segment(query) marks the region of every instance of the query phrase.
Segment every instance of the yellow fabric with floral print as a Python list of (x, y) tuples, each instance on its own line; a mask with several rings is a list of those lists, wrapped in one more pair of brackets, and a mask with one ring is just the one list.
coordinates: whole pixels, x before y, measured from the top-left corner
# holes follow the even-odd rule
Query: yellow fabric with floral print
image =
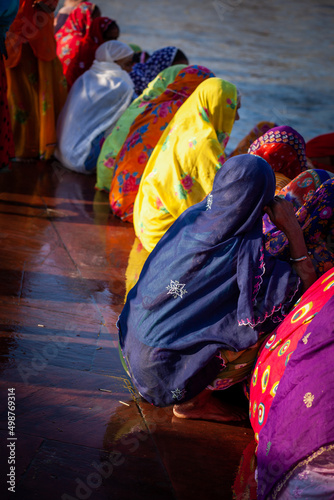
[(51, 158), (57, 142), (56, 129), (56, 124), (59, 114), (65, 103), (67, 95), (67, 87), (66, 80), (63, 75), (61, 63), (57, 57), (50, 61), (44, 61), (35, 57), (28, 43), (22, 45), (21, 52), (21, 58), (18, 65), (12, 68), (7, 68), (6, 72), (8, 84), (8, 102), (15, 146), (15, 155), (20, 158), (39, 158), (47, 160)]
[(179, 109), (161, 137), (150, 158), (145, 168), (135, 202), (133, 215), (135, 232), (146, 250), (151, 252), (163, 235), (177, 218), (189, 207), (201, 201), (211, 191), (215, 174), (225, 161), (225, 148), (231, 132), (235, 118), (237, 105), (237, 90), (235, 85), (218, 78), (210, 78), (200, 84), (190, 97)]

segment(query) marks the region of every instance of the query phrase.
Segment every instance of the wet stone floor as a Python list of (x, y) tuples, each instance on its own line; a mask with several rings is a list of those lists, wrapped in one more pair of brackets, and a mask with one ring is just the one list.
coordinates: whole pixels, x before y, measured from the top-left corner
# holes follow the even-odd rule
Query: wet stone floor
[(0, 498), (51, 500), (171, 500), (232, 499), (231, 488), (242, 452), (254, 436), (248, 423), (228, 424), (184, 420), (173, 417), (171, 408), (155, 408), (138, 396), (122, 368), (118, 353), (116, 321), (123, 304), (125, 289), (125, 273), (128, 257), (134, 238), (133, 227), (116, 219), (109, 212), (107, 196), (94, 191), (94, 178), (67, 171), (55, 162), (37, 162), (33, 164), (14, 164), (10, 172), (0, 173), (0, 326), (1, 404), (0, 408), (1, 464)]

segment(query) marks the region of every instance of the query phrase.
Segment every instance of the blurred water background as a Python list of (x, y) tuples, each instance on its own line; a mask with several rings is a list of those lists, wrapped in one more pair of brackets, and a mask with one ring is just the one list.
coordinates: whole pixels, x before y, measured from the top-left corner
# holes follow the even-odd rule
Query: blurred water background
[(259, 0), (224, 0), (220, 1), (190, 0), (96, 0), (103, 14), (116, 20), (121, 30), (120, 40), (126, 43), (136, 43), (149, 53), (168, 45), (175, 45), (185, 52), (191, 63), (204, 65), (214, 72), (217, 76), (235, 83), (242, 94), (242, 107), (240, 111), (240, 121), (235, 124), (228, 147), (228, 152), (260, 120), (274, 121), (279, 125), (287, 124), (297, 129), (307, 140), (317, 135), (334, 130), (334, 0), (270, 0), (266, 2)]

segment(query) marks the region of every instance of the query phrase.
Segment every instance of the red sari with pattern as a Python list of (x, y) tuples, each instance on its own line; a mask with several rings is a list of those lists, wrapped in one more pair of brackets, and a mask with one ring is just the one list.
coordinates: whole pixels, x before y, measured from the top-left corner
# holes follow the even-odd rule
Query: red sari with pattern
[(289, 179), (292, 179), (306, 169), (305, 142), (303, 138), (297, 131), (290, 127), (286, 126), (279, 126), (271, 129), (258, 139), (253, 142), (248, 151), (248, 153), (260, 156), (266, 160), (271, 166), (274, 172), (279, 172)]
[(142, 174), (154, 148), (158, 142), (161, 136), (178, 109), (188, 98), (201, 82), (215, 75), (206, 68), (201, 66), (189, 66), (179, 72), (176, 78), (161, 95), (151, 101), (145, 109), (132, 124), (125, 142), (115, 161), (115, 169), (110, 191), (110, 203), (112, 212), (124, 221), (133, 222), (133, 206), (138, 190)]
[(78, 77), (90, 68), (94, 59), (96, 50), (105, 40), (103, 35), (114, 21), (106, 17), (91, 18), (96, 5), (89, 2), (84, 2), (71, 12), (71, 13), (62, 28), (57, 32), (55, 36), (57, 43), (57, 54), (62, 64), (64, 75), (66, 78), (69, 89)]

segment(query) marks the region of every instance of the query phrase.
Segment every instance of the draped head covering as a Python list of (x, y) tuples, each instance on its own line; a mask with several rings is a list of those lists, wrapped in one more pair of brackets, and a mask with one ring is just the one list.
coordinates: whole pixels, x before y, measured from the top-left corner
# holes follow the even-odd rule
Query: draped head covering
[(92, 16), (95, 6), (92, 2), (81, 2), (79, 6), (72, 10), (62, 28), (54, 35), (57, 43), (57, 55), (61, 62), (62, 63), (64, 75), (66, 76), (67, 68), (78, 52), (80, 44), (88, 32), (93, 20)]
[(272, 169), (264, 159), (250, 155), (241, 155), (228, 160), (222, 169), (217, 172), (211, 193), (201, 202), (191, 207), (180, 216), (159, 242), (146, 261), (138, 282), (130, 292), (118, 322), (121, 349), (132, 379), (142, 396), (155, 405), (162, 406), (191, 399), (213, 381), (222, 368), (222, 362), (218, 353), (221, 348), (237, 351), (247, 348), (256, 343), (261, 333), (272, 331), (276, 323), (282, 320), (301, 282), (289, 264), (272, 257), (264, 251), (262, 229), (262, 209), (273, 199), (275, 188), (275, 178)]
[(56, 155), (63, 164), (72, 170), (85, 172), (84, 162), (89, 153), (92, 141), (101, 133), (106, 133), (111, 129), (130, 103), (133, 93), (133, 83), (127, 72), (122, 69), (115, 61), (134, 53), (126, 44), (116, 41), (108, 41), (99, 47), (96, 53), (96, 59), (89, 70), (79, 77), (71, 89), (64, 107), (59, 118), (57, 125), (58, 147)]
[(297, 131), (290, 127), (286, 126), (279, 126), (271, 129), (262, 136), (253, 142), (248, 151), (248, 153), (260, 156), (266, 160), (271, 166), (274, 172), (278, 172), (282, 174), (290, 180), (297, 176), (302, 171), (306, 169), (305, 142), (303, 138)]
[(134, 51), (126, 44), (119, 41), (114, 40), (103, 43), (96, 51), (95, 54), (95, 61), (99, 62), (112, 63), (133, 55)]
[[(320, 169), (320, 168), (334, 172), (334, 132), (325, 134), (315, 137), (306, 143), (306, 157), (310, 158), (315, 167)], [(323, 160), (326, 156), (331, 158), (331, 163), (324, 163)]]
[[(62, 28), (71, 12), (76, 8), (82, 3), (88, 3), (84, 1), (86, 0), (74, 0), (70, 2), (69, 2), (65, 0), (64, 6), (60, 8), (54, 20), (54, 30), (55, 34)], [(96, 4), (93, 4), (93, 9), (92, 13), (97, 7)]]
[(321, 169), (310, 169), (303, 172), (296, 177), (279, 192), (278, 194), (292, 203), (296, 212), (303, 205), (312, 197), (317, 189), (326, 181), (334, 176), (334, 173)]
[(151, 101), (145, 110), (136, 119), (132, 125), (125, 142), (116, 159), (114, 175), (110, 190), (110, 202), (112, 211), (123, 220), (133, 223), (133, 206), (138, 190), (142, 174), (149, 159), (163, 132), (177, 111), (194, 91), (200, 83), (215, 76), (210, 70), (202, 66), (189, 66), (179, 72), (175, 79), (161, 95)]
[(172, 65), (174, 59), (177, 52), (178, 48), (173, 46), (169, 46), (158, 50), (153, 53), (146, 62), (139, 63), (135, 64), (130, 74), (135, 86), (135, 91), (137, 95), (140, 95), (151, 81), (162, 71), (168, 67)]
[(134, 207), (133, 219), (136, 234), (147, 251), (151, 251), (162, 236), (179, 215), (188, 207), (202, 200), (211, 190), (215, 174), (225, 161), (225, 150), (234, 122), (237, 104), (237, 90), (235, 85), (218, 78), (210, 78), (201, 83), (177, 112), (160, 138), (145, 168), (140, 184)]
[(70, 88), (79, 76), (89, 69), (94, 59), (96, 50), (104, 41), (104, 34), (115, 21), (106, 17), (98, 17), (94, 19), (92, 17), (95, 5), (85, 2), (72, 11), (64, 25), (55, 36), (57, 43), (57, 54), (62, 64), (64, 75)]
[(97, 181), (95, 188), (101, 190), (110, 191), (110, 187), (115, 165), (115, 160), (129, 132), (130, 128), (137, 116), (143, 112), (151, 100), (159, 96), (174, 79), (181, 69), (185, 68), (185, 65), (174, 65), (162, 71), (153, 81), (149, 83), (147, 87), (141, 95), (134, 100), (118, 120), (114, 128), (104, 142), (97, 162)]
[[(6, 49), (8, 57), (5, 62), (7, 68), (13, 68), (17, 66), (21, 59), (23, 44), (29, 44), (36, 58), (43, 61), (51, 61), (56, 58), (56, 44), (54, 36), (53, 21), (54, 18), (52, 8), (56, 8), (57, 0), (50, 0), (44, 4), (49, 8), (49, 12), (42, 12), (37, 9), (32, 0), (20, 0), (19, 9), (7, 33), (6, 40)], [(14, 13), (17, 8), (17, 0), (6, 0), (4, 3), (8, 5), (8, 12)]]

